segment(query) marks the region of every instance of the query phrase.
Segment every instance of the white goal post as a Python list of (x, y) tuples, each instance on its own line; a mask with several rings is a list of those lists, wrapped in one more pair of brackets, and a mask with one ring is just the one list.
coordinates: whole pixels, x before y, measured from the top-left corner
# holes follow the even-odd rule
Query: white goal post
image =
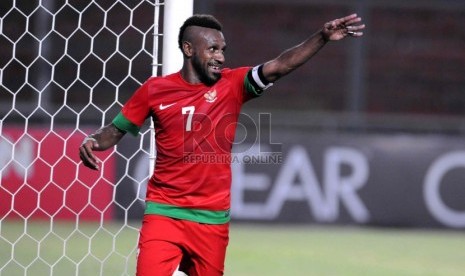
[[(85, 168), (79, 160), (78, 147), (87, 134), (110, 122), (135, 89), (151, 75), (167, 74), (180, 68), (180, 52), (177, 46), (177, 36), (180, 25), (193, 11), (193, 0), (138, 0), (134, 1), (88, 0), (43, 0), (39, 1), (5, 1), (0, 8), (0, 275), (134, 275), (139, 222), (143, 205), (143, 190), (154, 163), (153, 127), (147, 126), (141, 130), (141, 138), (125, 138), (112, 150), (96, 153), (103, 162), (98, 172)], [(160, 32), (162, 18), (164, 29)]]

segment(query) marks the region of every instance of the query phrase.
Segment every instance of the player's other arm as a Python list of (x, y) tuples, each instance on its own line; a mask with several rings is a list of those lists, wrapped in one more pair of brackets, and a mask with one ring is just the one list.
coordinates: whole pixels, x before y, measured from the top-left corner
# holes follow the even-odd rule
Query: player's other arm
[(329, 41), (335, 41), (340, 40), (348, 36), (359, 37), (363, 35), (362, 31), (365, 27), (365, 25), (360, 23), (362, 19), (355, 14), (354, 14), (331, 21), (324, 24), (323, 28), (298, 45), (286, 50), (274, 59), (263, 64), (262, 73), (265, 80), (271, 83), (288, 74), (306, 62), (311, 58)]
[(94, 133), (85, 138), (79, 149), (80, 158), (84, 165), (94, 170), (99, 170), (98, 160), (92, 151), (103, 151), (117, 144), (126, 132), (119, 129), (112, 123), (108, 125), (101, 128)]

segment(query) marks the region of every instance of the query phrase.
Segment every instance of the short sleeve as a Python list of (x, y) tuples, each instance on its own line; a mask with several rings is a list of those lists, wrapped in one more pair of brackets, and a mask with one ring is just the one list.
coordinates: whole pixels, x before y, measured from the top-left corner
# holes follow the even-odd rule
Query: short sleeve
[(139, 88), (136, 91), (131, 97), (124, 105), (121, 111), (115, 118), (112, 122), (115, 126), (123, 131), (129, 132), (134, 135), (137, 135), (138, 131), (145, 121), (150, 115), (151, 110), (149, 105), (148, 96), (149, 89), (150, 85), (150, 80), (148, 80)]

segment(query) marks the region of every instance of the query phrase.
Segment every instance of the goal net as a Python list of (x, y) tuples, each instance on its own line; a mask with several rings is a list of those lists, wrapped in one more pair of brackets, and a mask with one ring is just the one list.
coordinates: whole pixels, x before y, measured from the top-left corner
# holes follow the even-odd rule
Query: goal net
[(111, 121), (135, 89), (151, 75), (158, 75), (159, 39), (159, 18), (163, 17), (165, 1), (151, 0), (120, 1), (100, 0), (59, 0), (19, 1), (11, 0), (0, 3), (0, 241), (0, 275), (134, 275), (138, 232), (143, 208), (144, 185), (149, 174), (149, 165), (151, 128), (148, 126), (141, 130), (142, 139), (126, 138), (112, 150), (96, 153), (103, 162), (99, 172), (83, 167), (79, 159), (78, 148), (85, 136)]

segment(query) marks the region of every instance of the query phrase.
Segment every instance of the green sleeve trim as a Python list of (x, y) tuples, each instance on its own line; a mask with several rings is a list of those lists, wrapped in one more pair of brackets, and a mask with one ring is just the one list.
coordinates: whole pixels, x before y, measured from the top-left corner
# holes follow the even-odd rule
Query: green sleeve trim
[(128, 132), (135, 136), (138, 136), (140, 128), (141, 127), (139, 127), (131, 122), (120, 112), (113, 120), (112, 123), (119, 129), (123, 131)]
[(258, 89), (257, 89), (250, 83), (249, 79), (249, 75), (248, 73), (244, 79), (244, 85), (246, 89), (247, 92), (253, 97), (258, 97), (262, 95), (264, 90)]
[(146, 206), (145, 214), (154, 214), (161, 215), (174, 218), (187, 220), (201, 223), (212, 224), (224, 224), (230, 221), (230, 214), (229, 210), (225, 211), (215, 211), (194, 209), (184, 208), (171, 205), (158, 203), (147, 201)]

